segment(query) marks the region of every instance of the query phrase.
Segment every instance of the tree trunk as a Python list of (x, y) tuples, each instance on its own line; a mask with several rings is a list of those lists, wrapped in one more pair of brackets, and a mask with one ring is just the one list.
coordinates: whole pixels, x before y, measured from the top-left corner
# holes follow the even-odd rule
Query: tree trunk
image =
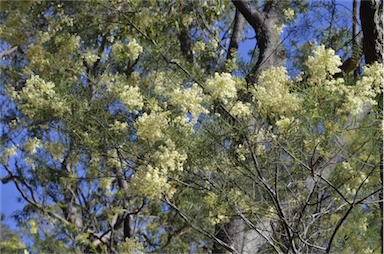
[[(360, 16), (362, 29), (364, 38), (363, 39), (363, 52), (365, 56), (365, 60), (366, 64), (371, 64), (376, 61), (383, 64), (383, 45), (384, 47), (383, 38), (384, 35), (383, 30), (383, 0), (377, 0), (367, 1), (361, 0), (360, 9)], [(384, 226), (383, 219), (384, 214), (383, 211), (383, 191), (379, 195), (381, 216), (382, 220), (381, 223), (381, 254), (384, 250), (384, 246), (383, 231)], [(383, 187), (383, 157), (381, 157), (380, 164), (380, 172), (381, 184)], [(383, 94), (381, 93), (378, 100), (379, 107), (382, 111), (383, 103)], [(381, 138), (380, 147), (380, 154), (383, 154), (383, 143)]]
[[(363, 42), (363, 50), (365, 57), (365, 61), (368, 65), (376, 61), (383, 64), (383, 34), (383, 1), (381, 0), (366, 1), (362, 0), (360, 4), (360, 12), (361, 28), (362, 28), (364, 37)], [(381, 252), (384, 251), (383, 241), (384, 223), (382, 219), (381, 224)], [(383, 157), (381, 157), (380, 162), (380, 171), (381, 185), (383, 185)], [(381, 214), (383, 214), (383, 192), (380, 192), (379, 199), (381, 200), (380, 205)], [(379, 107), (382, 111), (383, 103), (383, 96), (382, 92), (379, 101)], [(380, 154), (383, 154), (383, 141), (380, 144)]]
[[(252, 26), (256, 34), (259, 52), (259, 57), (256, 64), (247, 76), (247, 83), (250, 85), (257, 83), (257, 75), (262, 71), (273, 66), (284, 66), (286, 61), (285, 54), (281, 43), (280, 36), (276, 28), (278, 20), (281, 15), (283, 1), (279, 0), (274, 0), (266, 3), (262, 11), (257, 10), (249, 1), (232, 1), (236, 8), (236, 14), (234, 28), (229, 49), (238, 48), (243, 24), (242, 17)], [(219, 225), (220, 229), (217, 232), (216, 237), (229, 245), (233, 246), (238, 253), (248, 253), (246, 254), (258, 253), (259, 249), (266, 241), (263, 237), (254, 230), (247, 228), (244, 221), (238, 217), (233, 217), (231, 221), (225, 225)], [(216, 242), (213, 247), (213, 253), (230, 253)], [(259, 225), (263, 234), (270, 224), (268, 221), (261, 221)]]
[(383, 1), (376, 0), (370, 1), (372, 0), (366, 1), (362, 0), (360, 6), (360, 16), (362, 29), (364, 38), (363, 41), (363, 51), (365, 56), (365, 60), (366, 64), (370, 64), (376, 61), (383, 63), (383, 14)]
[(281, 43), (280, 36), (276, 29), (279, 17), (281, 16), (282, 5), (284, 1), (270, 1), (266, 3), (264, 8), (261, 12), (253, 7), (250, 2), (240, 1), (233, 1), (234, 4), (239, 12), (241, 12), (250, 25), (252, 26), (255, 32), (259, 50), (259, 57), (257, 62), (248, 75), (247, 82), (252, 84), (256, 82), (258, 73), (272, 66), (284, 66), (286, 62), (286, 58), (284, 50)]
[(243, 15), (237, 10), (235, 12), (234, 24), (230, 42), (228, 49), (227, 59), (231, 59), (235, 56), (232, 51), (234, 50), (238, 51), (239, 44), (240, 44), (243, 31), (245, 23), (245, 19)]

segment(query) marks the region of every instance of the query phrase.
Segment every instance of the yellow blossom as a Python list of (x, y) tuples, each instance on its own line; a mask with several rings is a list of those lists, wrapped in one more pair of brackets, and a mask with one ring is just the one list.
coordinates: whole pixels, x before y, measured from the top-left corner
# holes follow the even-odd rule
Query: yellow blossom
[(165, 145), (160, 146), (157, 150), (151, 157), (155, 165), (165, 173), (169, 170), (170, 171), (179, 170), (183, 170), (183, 165), (186, 159), (187, 159), (187, 155), (185, 153), (177, 151), (174, 143), (169, 139), (165, 141)]
[(293, 9), (289, 8), (283, 10), (283, 14), (287, 21), (290, 22), (294, 20), (295, 13)]
[(88, 51), (84, 53), (83, 57), (86, 63), (90, 66), (94, 63), (99, 59), (101, 58), (98, 55), (91, 51)]
[(109, 125), (109, 130), (113, 133), (118, 135), (119, 134), (123, 134), (127, 132), (128, 128), (128, 124), (125, 122), (121, 122), (117, 120), (116, 119), (114, 123)]
[(9, 158), (17, 154), (17, 147), (13, 145), (11, 147), (6, 149), (6, 156)]
[(143, 115), (138, 118), (135, 124), (135, 128), (136, 128), (139, 139), (145, 140), (152, 144), (155, 142), (163, 139), (165, 135), (165, 131), (168, 126), (168, 118), (167, 118), (165, 113), (159, 112), (153, 112), (150, 114), (144, 113)]
[(139, 87), (126, 84), (122, 78), (117, 77), (117, 79), (112, 78), (112, 84), (108, 84), (108, 86), (107, 90), (119, 98), (121, 102), (125, 107), (128, 111), (132, 111), (137, 112), (142, 109), (143, 105), (144, 105), (142, 95), (141, 95)]
[(41, 147), (41, 141), (35, 137), (28, 139), (24, 144), (24, 150), (29, 153), (32, 154), (36, 153), (36, 149), (40, 147)]
[(228, 73), (215, 73), (214, 77), (207, 80), (206, 83), (206, 88), (214, 100), (219, 99), (217, 100), (221, 100), (224, 103), (226, 103), (237, 96), (236, 81), (232, 75)]
[(38, 228), (36, 223), (35, 220), (29, 220), (28, 225), (29, 223), (30, 229), (30, 233), (33, 234), (37, 234)]
[(61, 115), (70, 110), (64, 102), (63, 98), (56, 94), (54, 89), (55, 87), (54, 83), (45, 81), (36, 75), (27, 80), (24, 88), (18, 94), (13, 93), (13, 97), (23, 103), (20, 107), (24, 114), (30, 117), (35, 117), (40, 112), (42, 113), (48, 110), (57, 115)]
[(344, 88), (345, 94), (345, 101), (341, 107), (338, 110), (339, 113), (348, 113), (355, 117), (366, 110), (369, 110), (370, 107), (377, 104), (376, 97), (381, 91), (381, 87), (384, 82), (384, 70), (382, 65), (378, 63), (371, 64), (373, 65), (363, 67), (364, 71), (364, 75), (357, 81), (355, 86), (349, 86)]
[(161, 197), (162, 192), (166, 191), (171, 187), (167, 182), (167, 177), (163, 174), (162, 174), (158, 168), (155, 168), (150, 165), (147, 166), (139, 166), (136, 173), (132, 176), (132, 193), (143, 196), (147, 197), (150, 199), (156, 199)]
[(143, 47), (142, 47), (137, 43), (135, 39), (132, 39), (128, 44), (124, 44), (120, 42), (113, 44), (111, 51), (112, 56), (119, 62), (123, 62), (128, 60), (135, 61), (143, 51)]
[(187, 112), (191, 114), (192, 118), (192, 123), (196, 122), (200, 114), (209, 112), (202, 106), (203, 97), (203, 93), (201, 88), (195, 83), (192, 87), (184, 89), (177, 88), (173, 90), (170, 94), (170, 98), (169, 102), (171, 105), (180, 106), (182, 111), (186, 114)]
[(295, 120), (294, 117), (289, 118), (284, 116), (276, 122), (276, 125), (279, 129), (281, 133), (282, 133), (288, 130), (289, 128)]
[(63, 144), (55, 142), (49, 142), (45, 144), (45, 148), (47, 152), (51, 153), (52, 157), (56, 160), (60, 160), (64, 156), (65, 148)]
[(254, 100), (256, 100), (258, 106), (258, 110), (262, 116), (271, 116), (273, 117), (277, 115), (282, 116), (288, 116), (299, 109), (301, 101), (296, 94), (289, 92), (288, 86), (290, 83), (290, 79), (285, 68), (283, 67), (272, 67), (261, 72), (258, 78), (258, 83), (255, 88), (255, 89), (251, 91), (254, 96)]
[(241, 119), (247, 119), (252, 115), (251, 108), (251, 104), (249, 103), (244, 103), (240, 101), (237, 101), (234, 106), (230, 109), (230, 112), (232, 115)]
[(339, 67), (342, 64), (339, 56), (335, 55), (335, 51), (332, 49), (326, 49), (324, 45), (320, 45), (322, 46), (317, 47), (313, 53), (313, 56), (310, 56), (307, 61), (306, 64), (310, 72), (310, 77), (308, 80), (308, 84), (313, 85), (319, 85), (325, 80), (335, 74), (341, 71)]
[(198, 54), (200, 54), (204, 52), (205, 50), (205, 43), (201, 41), (197, 41), (193, 46), (193, 51), (197, 53)]

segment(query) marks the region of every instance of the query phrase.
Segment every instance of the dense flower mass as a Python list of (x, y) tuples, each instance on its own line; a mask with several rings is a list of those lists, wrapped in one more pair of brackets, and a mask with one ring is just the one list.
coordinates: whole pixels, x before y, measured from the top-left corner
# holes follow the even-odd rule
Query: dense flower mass
[(133, 175), (132, 180), (132, 193), (140, 196), (147, 197), (151, 199), (156, 199), (161, 198), (162, 193), (170, 188), (170, 186), (167, 182), (167, 176), (163, 173), (157, 168), (150, 165), (146, 166), (139, 166), (137, 173)]
[(165, 145), (161, 145), (150, 157), (154, 164), (160, 169), (164, 172), (167, 173), (168, 171), (183, 170), (183, 165), (186, 159), (187, 159), (187, 155), (185, 153), (177, 151), (176, 148), (175, 144), (169, 139), (165, 140)]
[[(2, 50), (0, 93), (0, 161), (1, 181), (16, 186), (25, 202), (24, 209), (15, 216), (22, 234), (30, 240), (25, 248), (36, 253), (69, 253), (76, 252), (135, 253), (158, 252), (164, 253), (247, 252), (288, 252), (303, 253), (326, 252), (362, 253), (370, 248), (373, 253), (380, 251), (380, 164), (381, 158), (383, 65), (377, 63), (363, 67), (363, 73), (339, 73), (341, 62), (334, 50), (310, 42), (315, 39), (339, 49), (348, 37), (336, 10), (331, 29), (323, 28), (326, 8), (314, 15), (306, 1), (264, 0), (247, 5), (246, 1), (213, 0), (185, 1), (117, 1), (97, 0), (78, 3), (69, 1), (0, 1), (0, 36), (4, 47), (15, 51)], [(249, 43), (235, 43), (237, 26), (241, 28), (246, 8), (256, 20), (263, 17), (253, 38), (242, 37), (243, 41), (258, 40), (259, 44), (249, 49)], [(296, 33), (302, 22), (298, 18), (311, 22), (320, 18), (314, 28)], [(342, 48), (343, 54), (358, 53), (351, 43)], [(330, 43), (330, 32), (338, 38)], [(289, 62), (289, 69), (279, 64)], [(301, 72), (296, 79), (289, 76)], [(274, 44), (280, 48), (271, 51)]]
[(195, 83), (192, 87), (183, 89), (177, 88), (172, 91), (170, 95), (169, 103), (172, 105), (179, 106), (186, 117), (187, 112), (191, 114), (192, 119), (191, 123), (195, 123), (197, 120), (200, 114), (209, 112), (202, 106), (203, 97), (203, 93), (201, 88)]
[(20, 108), (22, 112), (26, 115), (30, 117), (34, 117), (48, 111), (53, 113), (55, 116), (59, 116), (70, 110), (61, 96), (57, 95), (54, 89), (55, 88), (55, 84), (51, 82), (47, 82), (38, 76), (36, 75), (27, 80), (25, 86), (19, 93), (15, 92), (12, 93), (14, 99), (21, 103)]
[(168, 122), (169, 122), (168, 118), (165, 113), (159, 112), (153, 112), (149, 114), (145, 113), (140, 117), (138, 119), (135, 124), (135, 128), (136, 128), (139, 139), (145, 140), (151, 144), (156, 143), (154, 142), (163, 140), (165, 136), (165, 132), (168, 127)]
[(335, 55), (335, 51), (332, 49), (326, 49), (324, 45), (320, 45), (322, 46), (317, 47), (312, 56), (309, 57), (306, 63), (311, 75), (308, 81), (308, 85), (319, 85), (327, 78), (332, 75), (341, 71), (339, 67), (342, 64), (339, 56)]
[(142, 47), (137, 43), (135, 39), (133, 39), (127, 44), (119, 42), (115, 43), (112, 47), (111, 53), (118, 62), (123, 62), (128, 60), (135, 61), (143, 51), (143, 47)]
[(214, 100), (220, 100), (224, 103), (226, 103), (237, 96), (236, 81), (232, 75), (228, 73), (215, 73), (214, 77), (207, 80), (206, 83), (206, 88), (207, 90)]
[(142, 109), (143, 105), (144, 105), (142, 96), (141, 95), (139, 87), (134, 87), (122, 82), (116, 82), (118, 83), (112, 85), (108, 87), (108, 91), (118, 97), (118, 98), (128, 111), (132, 111), (137, 112), (137, 111)]
[(25, 151), (31, 154), (35, 154), (37, 150), (36, 149), (42, 146), (41, 140), (40, 140), (35, 137), (30, 139), (29, 139), (24, 143), (24, 147), (23, 147)]
[(363, 67), (364, 73), (361, 79), (356, 82), (356, 85), (352, 86), (345, 87), (345, 95), (346, 99), (342, 106), (339, 110), (339, 112), (349, 113), (355, 116), (359, 115), (361, 113), (365, 110), (367, 110), (372, 106), (377, 104), (376, 97), (381, 91), (382, 87), (384, 83), (384, 71), (382, 65), (377, 62), (371, 65)]
[(289, 91), (288, 87), (290, 83), (290, 79), (285, 68), (281, 67), (271, 67), (261, 73), (258, 79), (258, 83), (254, 90), (251, 91), (258, 106), (258, 110), (263, 117), (268, 116), (272, 117), (277, 116), (288, 116), (299, 109), (301, 101), (297, 95)]
[(232, 115), (241, 119), (248, 119), (252, 114), (251, 108), (251, 104), (249, 103), (244, 103), (238, 100), (230, 110), (230, 112)]

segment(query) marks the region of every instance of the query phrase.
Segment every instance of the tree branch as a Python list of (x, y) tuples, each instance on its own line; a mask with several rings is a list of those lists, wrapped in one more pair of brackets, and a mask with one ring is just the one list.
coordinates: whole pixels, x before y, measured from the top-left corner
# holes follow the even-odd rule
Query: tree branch
[(249, 1), (238, 1), (234, 0), (232, 1), (236, 8), (244, 17), (248, 22), (254, 29), (256, 31), (263, 22), (264, 18), (263, 14), (259, 11), (251, 6), (251, 2)]
[(236, 9), (234, 23), (234, 25), (230, 41), (228, 49), (227, 58), (227, 59), (231, 59), (236, 56), (232, 55), (232, 51), (234, 48), (237, 52), (240, 43), (244, 27), (245, 23), (245, 19), (244, 17), (238, 9)]
[(19, 48), (16, 46), (12, 47), (10, 47), (7, 49), (1, 52), (0, 53), (0, 59), (2, 59), (2, 58), (11, 54)]

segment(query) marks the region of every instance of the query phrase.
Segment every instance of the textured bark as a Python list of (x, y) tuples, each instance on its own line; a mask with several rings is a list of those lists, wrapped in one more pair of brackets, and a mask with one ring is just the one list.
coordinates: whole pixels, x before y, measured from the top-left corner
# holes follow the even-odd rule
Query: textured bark
[(358, 15), (358, 10), (359, 12), (358, 5), (358, 0), (353, 0), (353, 9), (352, 7), (353, 13), (353, 21), (352, 19), (353, 25), (352, 32), (353, 44), (356, 45), (357, 45), (357, 36), (359, 32)]
[(193, 63), (194, 59), (192, 51), (192, 46), (191, 39), (188, 33), (188, 30), (184, 27), (183, 27), (178, 37), (179, 37), (180, 45), (180, 49), (183, 55), (184, 56), (185, 56), (188, 62)]
[(363, 42), (363, 50), (365, 57), (365, 61), (368, 65), (376, 61), (383, 63), (383, 1), (376, 0), (370, 1), (366, 1), (362, 0), (360, 6), (360, 16), (363, 34), (364, 37)]
[(243, 32), (244, 27), (245, 23), (245, 19), (243, 15), (237, 10), (236, 10), (235, 14), (234, 25), (231, 37), (230, 42), (228, 49), (227, 59), (231, 59), (235, 56), (233, 55), (232, 54), (232, 50), (234, 50), (234, 48), (237, 52), (240, 43)]
[(242, 1), (233, 1), (234, 4), (239, 12), (241, 12), (250, 25), (251, 25), (255, 32), (259, 50), (259, 57), (257, 62), (248, 75), (247, 80), (248, 83), (255, 83), (257, 79), (257, 75), (263, 70), (272, 66), (284, 66), (286, 62), (286, 58), (284, 50), (281, 43), (280, 36), (276, 31), (277, 22), (281, 13), (283, 1), (270, 1), (266, 3), (264, 8), (261, 12), (253, 7), (250, 2)]
[[(365, 61), (368, 65), (376, 61), (383, 63), (383, 57), (384, 51), (383, 47), (384, 45), (383, 38), (384, 34), (383, 29), (383, 1), (377, 0), (367, 1), (361, 0), (360, 9), (360, 16), (362, 29), (364, 38), (363, 39), (363, 52), (365, 56)], [(381, 226), (381, 254), (384, 250), (383, 227), (384, 227), (383, 216), (384, 216), (383, 209), (383, 190), (379, 196), (380, 201), (381, 219), (382, 217)], [(380, 169), (381, 185), (383, 185), (383, 157), (381, 157), (380, 164)], [(379, 98), (379, 107), (382, 109), (383, 94), (381, 92), (381, 96)], [(380, 153), (383, 154), (383, 144), (381, 141), (380, 148)]]

